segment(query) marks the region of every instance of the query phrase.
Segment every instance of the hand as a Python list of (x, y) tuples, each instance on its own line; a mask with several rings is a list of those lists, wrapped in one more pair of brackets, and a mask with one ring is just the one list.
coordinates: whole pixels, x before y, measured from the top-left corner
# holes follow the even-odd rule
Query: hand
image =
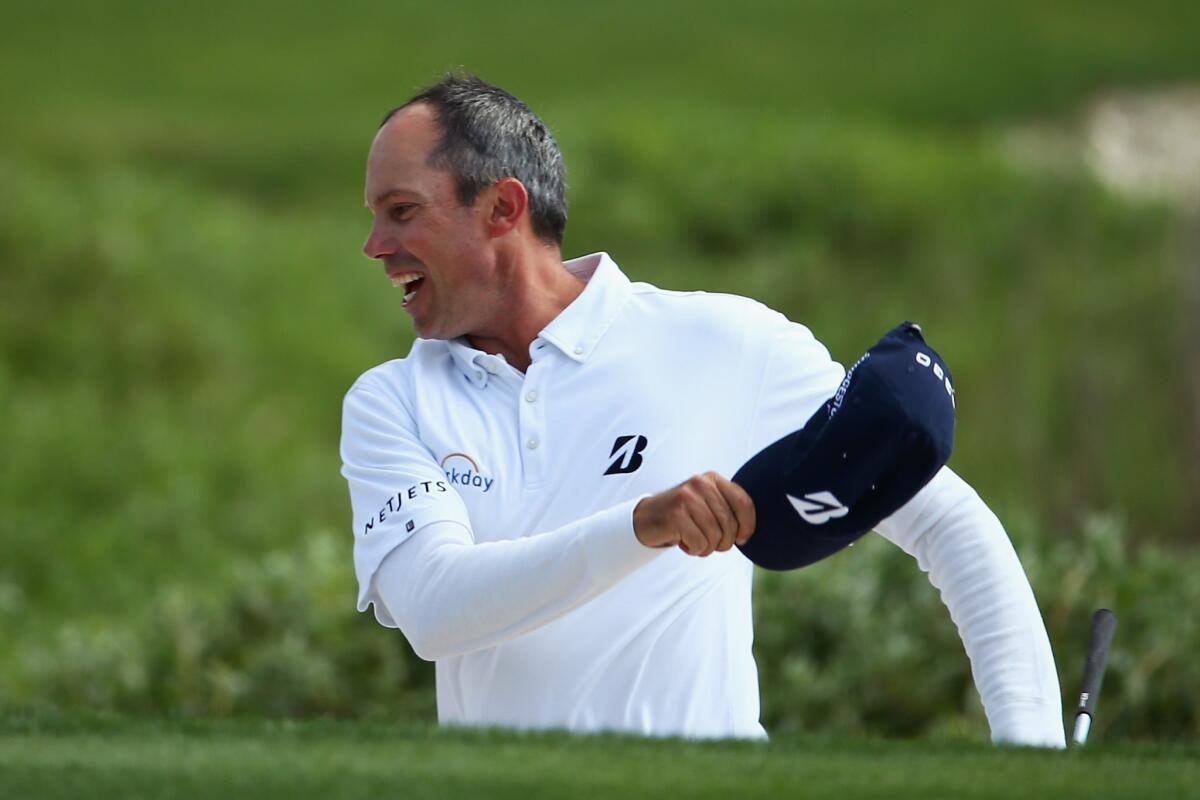
[(709, 472), (693, 477), (673, 488), (641, 500), (634, 509), (633, 518), (635, 533), (641, 544), (650, 547), (666, 547), (678, 545), (686, 554), (704, 557), (716, 551), (727, 551), (735, 544), (744, 544), (753, 533), (756, 522), (755, 509), (752, 501), (744, 489), (715, 472)]

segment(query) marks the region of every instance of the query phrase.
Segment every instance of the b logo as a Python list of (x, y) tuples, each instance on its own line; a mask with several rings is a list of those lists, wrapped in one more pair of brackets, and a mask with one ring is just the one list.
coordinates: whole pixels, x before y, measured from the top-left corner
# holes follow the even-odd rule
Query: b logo
[(617, 436), (609, 456), (615, 458), (603, 475), (626, 474), (636, 471), (641, 465), (643, 461), (641, 454), (648, 444), (647, 437), (640, 435)]
[(831, 519), (843, 517), (850, 512), (829, 490), (805, 495), (802, 500), (790, 495), (786, 495), (789, 501), (803, 520), (813, 525), (822, 525)]

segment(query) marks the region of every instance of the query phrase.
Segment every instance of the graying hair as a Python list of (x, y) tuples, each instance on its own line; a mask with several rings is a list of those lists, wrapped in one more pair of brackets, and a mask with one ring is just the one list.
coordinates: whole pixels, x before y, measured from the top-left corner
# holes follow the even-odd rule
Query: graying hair
[(472, 203), (483, 189), (506, 177), (517, 178), (527, 189), (532, 230), (543, 241), (561, 246), (567, 219), (565, 164), (557, 142), (545, 124), (520, 100), (506, 91), (469, 74), (450, 73), (436, 84), (424, 89), (384, 117), (381, 128), (398, 112), (413, 105), (423, 103), (431, 107), (442, 129), (441, 140), (430, 155), (429, 165), (455, 175), (459, 201), (464, 204)]

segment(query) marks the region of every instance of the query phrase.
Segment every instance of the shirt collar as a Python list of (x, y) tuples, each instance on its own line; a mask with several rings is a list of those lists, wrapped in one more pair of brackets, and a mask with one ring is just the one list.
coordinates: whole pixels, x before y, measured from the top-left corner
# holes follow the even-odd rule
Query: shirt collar
[[(581, 363), (586, 360), (610, 326), (631, 295), (631, 283), (607, 253), (599, 252), (564, 262), (564, 266), (570, 273), (586, 282), (583, 292), (545, 327), (531, 345), (531, 350), (538, 348), (541, 341), (551, 344), (572, 360)], [(451, 355), (460, 371), (479, 389), (486, 385), (490, 376), (500, 374), (507, 365), (501, 356), (488, 354), (472, 347), (465, 337), (445, 341)]]
[(464, 336), (455, 339), (447, 340), (446, 344), (457, 367), (476, 387), (483, 388), (487, 383), (490, 376), (498, 373), (506, 362), (501, 356), (488, 354), (472, 347)]
[(600, 252), (564, 262), (564, 267), (575, 276), (587, 282), (583, 292), (543, 329), (538, 338), (554, 345), (569, 358), (580, 363), (584, 362), (607, 331), (631, 295), (631, 283), (607, 253)]

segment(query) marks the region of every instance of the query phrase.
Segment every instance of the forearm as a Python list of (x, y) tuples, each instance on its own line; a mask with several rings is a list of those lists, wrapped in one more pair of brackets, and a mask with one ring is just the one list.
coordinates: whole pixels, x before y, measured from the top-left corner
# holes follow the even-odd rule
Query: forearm
[(877, 528), (880, 533), (913, 556), (941, 594), (964, 643), (995, 742), (1056, 747), (1064, 746), (1060, 689), (1049, 640), (1029, 582), (1001, 523), (971, 488), (950, 470), (944, 468), (916, 498)]
[(384, 559), (374, 578), (375, 591), (420, 658), (435, 660), (471, 652), (507, 641), (544, 625), (583, 604), (654, 558), (660, 551), (641, 546), (632, 529), (632, 511), (637, 501), (631, 501), (546, 533), (518, 539), (475, 544), (467, 528), (452, 522), (433, 523), (419, 530)]

